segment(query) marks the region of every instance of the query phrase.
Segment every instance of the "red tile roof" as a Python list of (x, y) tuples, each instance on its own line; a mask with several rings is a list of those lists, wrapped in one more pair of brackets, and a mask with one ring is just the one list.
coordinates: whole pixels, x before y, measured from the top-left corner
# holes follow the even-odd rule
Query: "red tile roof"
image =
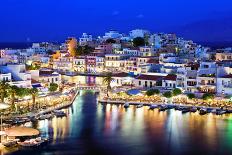
[(232, 74), (228, 74), (230, 75), (223, 76), (222, 78), (232, 78)]
[(164, 76), (164, 80), (176, 81), (177, 75), (173, 75), (169, 74), (165, 77)]
[(164, 77), (160, 76), (150, 75), (144, 75), (142, 74), (137, 77), (136, 78), (136, 79), (145, 80), (150, 80), (157, 81), (162, 79)]
[(146, 62), (148, 63), (155, 64), (159, 64), (159, 60), (151, 59)]
[(127, 77), (128, 75), (128, 73), (120, 72), (122, 73), (118, 73), (111, 75), (114, 77)]

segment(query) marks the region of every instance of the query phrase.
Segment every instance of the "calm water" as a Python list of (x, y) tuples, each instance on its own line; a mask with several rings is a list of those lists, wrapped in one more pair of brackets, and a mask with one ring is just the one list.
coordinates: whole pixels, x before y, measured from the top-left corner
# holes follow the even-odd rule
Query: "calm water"
[(225, 154), (232, 154), (232, 116), (218, 116), (210, 115), (200, 116), (197, 114), (183, 114), (180, 112), (172, 110), (165, 112), (160, 112), (157, 110), (151, 111), (146, 107), (139, 109), (131, 106), (129, 109), (125, 110), (122, 106), (112, 105), (106, 105), (98, 104), (96, 100), (97, 95), (91, 92), (81, 92), (81, 96), (78, 97), (72, 107), (66, 110), (68, 114), (68, 118), (55, 118), (50, 121), (45, 120), (32, 125), (40, 130), (43, 136), (48, 136), (53, 139), (51, 144), (45, 148), (36, 150), (18, 151), (12, 154), (25, 155), (29, 154), (56, 155), (88, 154), (97, 155), (159, 155), (182, 155), (192, 154), (203, 155), (208, 154), (212, 155)]

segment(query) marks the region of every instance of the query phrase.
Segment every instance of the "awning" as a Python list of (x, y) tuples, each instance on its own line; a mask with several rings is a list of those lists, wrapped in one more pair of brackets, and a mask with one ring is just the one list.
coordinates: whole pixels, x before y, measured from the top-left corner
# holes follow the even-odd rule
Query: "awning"
[(8, 104), (4, 103), (0, 103), (0, 110), (2, 110), (6, 109), (10, 107)]
[(32, 87), (35, 88), (41, 88), (42, 87), (41, 84), (33, 84)]
[(14, 127), (12, 128), (11, 128), (5, 131), (7, 136), (17, 137), (30, 136), (34, 136), (39, 135), (39, 131), (36, 129), (24, 127)]

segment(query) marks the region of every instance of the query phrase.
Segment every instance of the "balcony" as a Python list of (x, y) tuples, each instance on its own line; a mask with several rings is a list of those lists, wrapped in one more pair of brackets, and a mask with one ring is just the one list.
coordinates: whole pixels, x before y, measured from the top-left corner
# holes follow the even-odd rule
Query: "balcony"
[(215, 78), (216, 77), (215, 74), (201, 74), (197, 76), (200, 77), (210, 77)]
[(198, 82), (198, 85), (207, 86), (216, 86), (216, 84), (214, 83), (204, 83), (200, 82), (199, 84)]
[(232, 88), (232, 84), (227, 84), (222, 86), (225, 88)]

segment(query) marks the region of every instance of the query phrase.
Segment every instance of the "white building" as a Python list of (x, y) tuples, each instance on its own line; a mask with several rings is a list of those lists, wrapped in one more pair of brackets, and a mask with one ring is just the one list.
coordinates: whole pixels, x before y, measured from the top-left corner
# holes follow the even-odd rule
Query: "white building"
[(130, 32), (129, 34), (132, 39), (139, 37), (140, 37), (144, 38), (145, 36), (145, 35), (149, 34), (149, 31), (140, 29), (136, 29), (131, 31)]
[(88, 33), (84, 33), (83, 32), (82, 37), (79, 38), (79, 45), (82, 46), (88, 45), (88, 43), (93, 41), (92, 35), (86, 34)]
[(122, 37), (122, 33), (121, 35), (118, 31), (108, 31), (110, 32), (106, 32), (105, 35), (106, 36), (102, 36), (104, 37), (102, 38), (106, 40), (111, 38), (114, 39), (120, 39)]

